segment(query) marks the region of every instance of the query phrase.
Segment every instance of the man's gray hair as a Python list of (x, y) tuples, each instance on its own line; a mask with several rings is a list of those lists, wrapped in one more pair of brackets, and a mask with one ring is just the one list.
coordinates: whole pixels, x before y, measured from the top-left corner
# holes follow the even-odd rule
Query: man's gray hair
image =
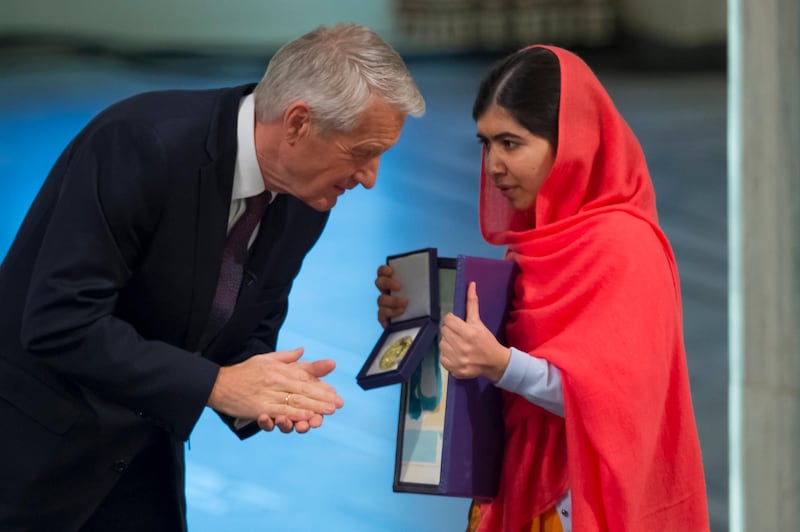
[(348, 131), (355, 127), (358, 116), (368, 106), (372, 95), (377, 95), (402, 113), (416, 117), (425, 114), (425, 102), (400, 55), (373, 31), (357, 24), (345, 23), (328, 27), (322, 26), (282, 46), (271, 59), (263, 79), (258, 84), (254, 92), (257, 121), (266, 122), (281, 116), (290, 103), (301, 100), (305, 101), (312, 110), (312, 121), (321, 132)]

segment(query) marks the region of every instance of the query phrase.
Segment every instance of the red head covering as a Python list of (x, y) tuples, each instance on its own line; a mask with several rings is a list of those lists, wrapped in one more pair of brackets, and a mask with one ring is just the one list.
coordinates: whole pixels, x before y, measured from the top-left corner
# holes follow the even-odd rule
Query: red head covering
[(481, 169), (480, 226), (487, 242), (508, 246), (508, 257), (521, 266), (506, 332), (509, 344), (550, 362), (561, 370), (566, 417), (555, 416), (515, 394), (504, 393), (507, 439), (502, 481), (499, 496), (481, 507), (481, 530), (517, 531), (571, 490), (574, 531), (708, 531), (705, 485), (683, 346), (680, 291), (675, 261), (668, 242), (658, 225), (653, 188), (641, 148), (598, 80), (583, 61), (565, 50), (545, 46), (558, 57), (561, 75), (558, 146), (554, 164), (530, 212), (515, 212)]

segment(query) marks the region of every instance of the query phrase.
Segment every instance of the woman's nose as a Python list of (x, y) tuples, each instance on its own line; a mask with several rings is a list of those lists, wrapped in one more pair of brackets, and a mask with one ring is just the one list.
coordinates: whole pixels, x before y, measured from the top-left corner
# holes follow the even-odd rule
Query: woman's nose
[(491, 175), (495, 175), (503, 173), (505, 167), (503, 163), (502, 158), (496, 154), (496, 149), (495, 152), (487, 149), (485, 152), (485, 169), (487, 173)]

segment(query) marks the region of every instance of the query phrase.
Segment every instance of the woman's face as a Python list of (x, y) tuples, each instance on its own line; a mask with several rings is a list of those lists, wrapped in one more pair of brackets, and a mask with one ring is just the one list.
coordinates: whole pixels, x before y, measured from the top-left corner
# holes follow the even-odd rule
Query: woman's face
[(552, 168), (555, 157), (555, 152), (549, 141), (532, 133), (520, 124), (502, 107), (492, 104), (477, 121), (477, 135), (484, 148), (485, 173), (509, 202), (514, 210), (525, 210), (534, 206), (539, 191)]

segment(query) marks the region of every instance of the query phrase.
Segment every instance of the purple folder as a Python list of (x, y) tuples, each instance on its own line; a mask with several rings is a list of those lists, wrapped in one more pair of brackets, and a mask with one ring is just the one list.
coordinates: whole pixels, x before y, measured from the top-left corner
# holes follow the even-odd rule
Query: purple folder
[[(402, 383), (395, 466), (394, 491), (433, 494), (461, 497), (494, 497), (498, 490), (504, 444), (504, 425), (500, 390), (485, 378), (459, 380), (448, 374), (438, 363), (438, 344), (434, 343), (411, 378)], [(465, 317), (467, 286), (472, 281), (476, 282), (481, 318), (487, 327), (503, 342), (505, 321), (512, 295), (516, 265), (509, 261), (459, 255), (456, 259), (439, 258), (438, 265), (442, 315), (449, 310), (460, 317)]]

